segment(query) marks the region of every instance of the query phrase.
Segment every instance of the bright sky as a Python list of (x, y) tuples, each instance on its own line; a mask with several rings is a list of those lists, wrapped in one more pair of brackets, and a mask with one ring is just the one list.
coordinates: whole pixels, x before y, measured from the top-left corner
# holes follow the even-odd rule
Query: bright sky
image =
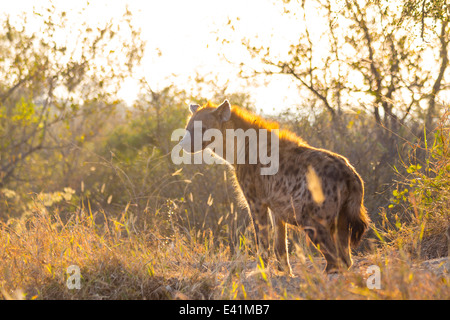
[[(128, 5), (134, 17), (134, 24), (142, 29), (141, 37), (147, 41), (146, 54), (136, 78), (144, 76), (155, 91), (173, 83), (182, 89), (192, 88), (196, 72), (201, 76), (206, 75), (210, 78), (217, 77), (219, 85), (229, 81), (229, 92), (247, 90), (251, 93), (257, 108), (269, 112), (275, 108), (279, 109), (297, 103), (298, 93), (295, 87), (287, 77), (274, 78), (268, 83), (255, 88), (249, 88), (245, 82), (237, 77), (238, 68), (225, 61), (220, 55), (224, 54), (232, 62), (239, 63), (246, 55), (246, 51), (240, 44), (243, 36), (253, 38), (257, 36), (265, 41), (271, 41), (279, 48), (287, 48), (294, 33), (289, 34), (289, 30), (296, 30), (294, 22), (281, 17), (279, 5), (275, 7), (272, 0), (232, 0), (222, 1), (200, 0), (153, 0), (149, 1), (135, 0), (120, 1), (92, 0), (84, 17), (89, 21), (96, 22), (123, 14), (125, 6)], [(48, 5), (49, 1), (41, 0), (21, 0), (9, 2), (8, 7), (3, 6), (3, 12), (11, 14), (33, 10), (33, 6), (39, 7)], [(86, 3), (81, 1), (53, 0), (54, 6), (68, 12), (77, 10)], [(124, 84), (121, 95), (127, 102), (131, 102), (138, 92), (135, 80), (129, 80)], [(240, 19), (237, 25), (238, 29), (234, 33), (226, 26), (229, 19), (235, 20), (236, 16)], [(230, 44), (223, 46), (216, 38), (225, 34), (229, 36)]]
[[(290, 44), (298, 40), (299, 32), (302, 28), (300, 19), (293, 19), (281, 14), (282, 6), (274, 4), (277, 0), (229, 0), (225, 1), (213, 0), (121, 0), (91, 0), (83, 18), (95, 24), (103, 20), (107, 21), (112, 17), (121, 17), (127, 4), (134, 17), (133, 23), (142, 30), (141, 36), (147, 43), (146, 52), (142, 64), (135, 77), (125, 82), (120, 93), (122, 98), (130, 104), (136, 96), (138, 87), (136, 79), (144, 77), (155, 91), (174, 83), (178, 88), (188, 90), (195, 87), (194, 79), (197, 73), (209, 79), (217, 78), (219, 87), (228, 81), (229, 93), (246, 91), (250, 93), (257, 109), (269, 113), (300, 104), (301, 100), (297, 87), (288, 76), (271, 77), (269, 82), (251, 85), (237, 76), (239, 68), (224, 60), (223, 56), (233, 63), (245, 62), (247, 67), (258, 62), (250, 60), (247, 51), (241, 44), (241, 39), (245, 37), (270, 47), (271, 53), (282, 55), (288, 52)], [(34, 7), (48, 6), (49, 0), (21, 0), (8, 2), (8, 7), (3, 5), (3, 12), (13, 15), (22, 11), (31, 11)], [(326, 27), (313, 8), (308, 8), (307, 24), (312, 38), (317, 37)], [(52, 0), (54, 6), (69, 13), (75, 12), (85, 5), (85, 1)], [(225, 38), (231, 42), (225, 45), (216, 40), (218, 36), (222, 39)], [(230, 18), (236, 28), (233, 32), (227, 24)], [(213, 93), (204, 93), (204, 98), (211, 99)], [(340, 1), (335, 1), (338, 7)], [(312, 2), (306, 2), (307, 6)]]
[[(232, 62), (239, 63), (246, 55), (246, 51), (240, 43), (243, 36), (252, 37), (258, 34), (262, 38), (269, 39), (278, 27), (278, 43), (284, 40), (280, 38), (281, 30), (285, 33), (287, 20), (283, 19), (271, 0), (232, 0), (222, 1), (200, 0), (186, 1), (180, 0), (158, 1), (137, 1), (129, 0), (128, 2), (138, 24), (142, 29), (142, 37), (148, 41), (147, 54), (143, 62), (143, 72), (150, 84), (159, 89), (173, 82), (186, 89), (192, 86), (192, 80), (198, 71), (200, 76), (207, 75), (209, 79), (217, 77), (220, 86), (229, 80), (229, 91), (240, 91), (248, 87), (246, 83), (237, 77), (238, 68), (225, 61), (222, 55)], [(290, 88), (291, 81), (287, 77), (250, 90), (258, 109), (269, 111), (276, 107), (280, 107), (289, 103), (289, 95), (294, 99), (297, 92), (294, 85)], [(235, 33), (226, 26), (229, 19), (240, 18)], [(218, 36), (226, 37), (232, 42), (225, 46), (216, 40)], [(130, 94), (135, 86), (130, 82)], [(159, 58), (156, 48), (162, 53)], [(284, 47), (289, 46), (287, 40)]]

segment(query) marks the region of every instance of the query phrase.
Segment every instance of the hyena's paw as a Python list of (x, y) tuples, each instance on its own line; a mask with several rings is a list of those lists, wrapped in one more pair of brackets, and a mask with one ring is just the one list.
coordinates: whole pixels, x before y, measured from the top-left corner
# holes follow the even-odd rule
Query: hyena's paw
[(282, 261), (275, 261), (275, 266), (277, 270), (281, 272), (287, 276), (291, 277), (295, 277), (294, 276), (292, 272), (291, 266), (287, 263)]

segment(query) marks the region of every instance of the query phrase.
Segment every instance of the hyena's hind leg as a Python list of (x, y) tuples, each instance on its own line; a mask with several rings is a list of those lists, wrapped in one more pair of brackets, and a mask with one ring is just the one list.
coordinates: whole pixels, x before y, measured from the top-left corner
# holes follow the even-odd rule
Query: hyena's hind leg
[(274, 219), (274, 250), (277, 260), (277, 266), (280, 271), (285, 271), (288, 275), (292, 275), (292, 270), (289, 261), (289, 255), (287, 245), (287, 226), (285, 222), (281, 219), (273, 215)]
[(352, 266), (353, 262), (351, 256), (351, 244), (350, 246), (351, 230), (348, 221), (344, 212), (343, 214), (342, 210), (337, 219), (337, 227), (333, 235), (334, 235), (335, 241), (338, 247), (339, 265), (340, 269), (348, 269)]

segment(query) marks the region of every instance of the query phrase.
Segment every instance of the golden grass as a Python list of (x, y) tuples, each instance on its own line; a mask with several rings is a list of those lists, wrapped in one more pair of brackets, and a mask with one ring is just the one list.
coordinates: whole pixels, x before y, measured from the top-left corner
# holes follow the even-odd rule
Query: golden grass
[[(252, 255), (244, 240), (237, 253), (231, 255), (228, 246), (215, 243), (211, 233), (204, 232), (202, 237), (178, 233), (168, 238), (160, 235), (157, 230), (136, 230), (125, 213), (121, 219), (115, 220), (108, 218), (101, 224), (95, 222), (97, 217), (88, 210), (81, 210), (64, 223), (56, 212), (51, 214), (37, 206), (32, 215), (11, 224), (0, 223), (0, 298), (5, 299), (449, 299), (450, 287), (448, 274), (436, 274), (426, 269), (420, 269), (406, 252), (389, 247), (375, 248), (363, 256), (355, 257), (355, 265), (348, 272), (334, 278), (323, 274), (323, 259), (312, 256), (311, 251), (298, 249), (292, 261), (295, 278), (289, 278), (278, 272), (265, 269)], [(68, 289), (66, 282), (68, 278), (67, 269), (71, 264), (79, 266), (81, 273), (81, 289)], [(381, 289), (369, 289), (366, 284), (369, 276), (366, 272), (369, 265), (377, 265), (380, 269)]]
[[(193, 264), (185, 262), (201, 261), (209, 253), (202, 247), (185, 243), (185, 239), (160, 239), (153, 233), (135, 233), (130, 231), (128, 221), (122, 219), (118, 221), (110, 220), (102, 226), (96, 225), (93, 216), (83, 212), (73, 215), (70, 221), (63, 224), (58, 215), (51, 216), (43, 211), (35, 211), (33, 216), (10, 227), (1, 223), (0, 232), (0, 289), (6, 299), (18, 290), (24, 293), (24, 298), (31, 299), (167, 299), (180, 292), (194, 299), (209, 299), (212, 283), (211, 272), (203, 268), (201, 263)], [(79, 265), (82, 277), (80, 290), (67, 288), (66, 281), (69, 275), (65, 272), (70, 265)]]

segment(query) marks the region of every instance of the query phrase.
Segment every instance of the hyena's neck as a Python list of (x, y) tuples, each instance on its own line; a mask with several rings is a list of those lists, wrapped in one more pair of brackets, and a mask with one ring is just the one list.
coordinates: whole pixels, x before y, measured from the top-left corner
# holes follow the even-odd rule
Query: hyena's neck
[[(247, 153), (248, 146), (247, 146), (238, 139), (234, 139), (234, 136), (231, 140), (228, 132), (236, 132), (236, 130), (241, 129), (245, 131), (245, 129), (236, 125), (232, 119), (226, 123), (222, 128), (223, 142), (223, 155), (225, 160), (236, 169), (239, 165), (237, 159), (242, 156), (242, 154)], [(232, 153), (234, 157), (230, 158), (230, 153)]]
[[(270, 133), (272, 129), (278, 129), (278, 125), (267, 121), (240, 108), (234, 107), (232, 110), (230, 120), (224, 123), (221, 129), (224, 138), (223, 153), (225, 156), (229, 150), (233, 150), (233, 161), (231, 162), (229, 158), (225, 158), (236, 170), (239, 168), (258, 165), (261, 160), (257, 154), (259, 148), (264, 147), (268, 150), (270, 150)], [(267, 139), (261, 138), (260, 133), (261, 130), (266, 130), (267, 135)], [(227, 130), (230, 130), (236, 134), (237, 138), (227, 136)], [(256, 155), (256, 163), (250, 159), (251, 157)], [(256, 139), (249, 139), (251, 135), (256, 136)], [(238, 135), (243, 132), (244, 138)]]
[(279, 125), (277, 123), (268, 121), (259, 116), (252, 114), (246, 110), (238, 107), (233, 107), (231, 111), (231, 115), (229, 123), (234, 129), (242, 129), (245, 131), (251, 129), (257, 130), (262, 129), (270, 130), (279, 128)]

